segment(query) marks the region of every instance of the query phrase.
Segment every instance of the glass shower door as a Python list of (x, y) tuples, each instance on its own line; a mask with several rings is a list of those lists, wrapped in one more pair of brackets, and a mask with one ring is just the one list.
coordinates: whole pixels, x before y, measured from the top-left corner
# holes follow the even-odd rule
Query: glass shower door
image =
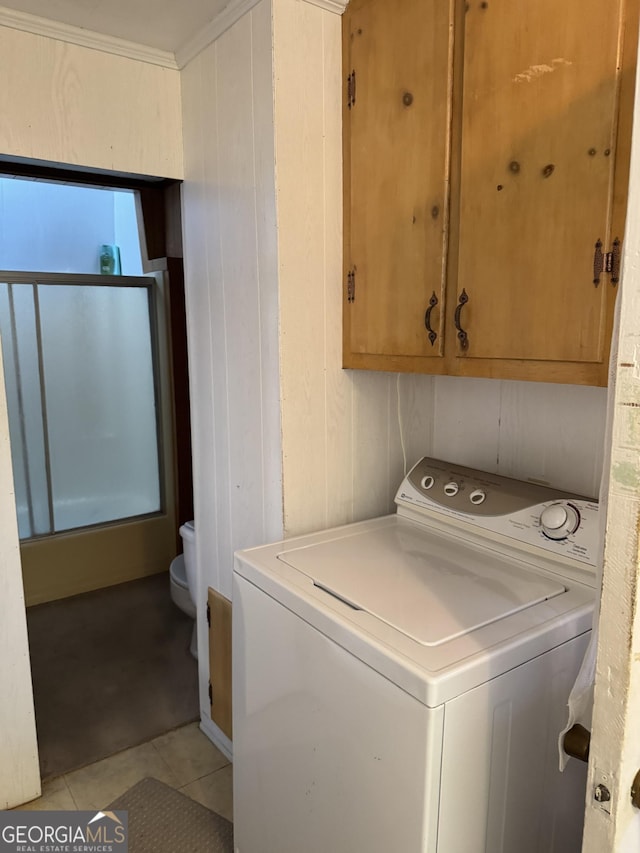
[(23, 571), (28, 604), (60, 597), (166, 569), (175, 550), (175, 523), (173, 506), (171, 416), (167, 411), (166, 338), (162, 316), (162, 286), (153, 278), (4, 274), (0, 283), (0, 332), (2, 339), (19, 531), (22, 545)]

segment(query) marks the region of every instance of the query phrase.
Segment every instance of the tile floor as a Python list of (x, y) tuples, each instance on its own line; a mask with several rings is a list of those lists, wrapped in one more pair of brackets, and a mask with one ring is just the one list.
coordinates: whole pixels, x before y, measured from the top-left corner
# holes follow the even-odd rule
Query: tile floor
[(61, 809), (100, 810), (146, 776), (151, 776), (179, 790), (191, 798), (232, 821), (232, 766), (227, 759), (200, 730), (197, 723), (192, 723), (139, 746), (131, 748), (112, 756), (44, 783), (41, 798), (19, 807), (23, 810), (54, 810)]

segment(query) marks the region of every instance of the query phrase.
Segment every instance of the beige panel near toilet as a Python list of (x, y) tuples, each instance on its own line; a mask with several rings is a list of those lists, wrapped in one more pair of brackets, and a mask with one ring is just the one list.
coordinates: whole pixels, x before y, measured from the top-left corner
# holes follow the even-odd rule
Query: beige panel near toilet
[(231, 644), (232, 610), (231, 601), (209, 587), (208, 592), (209, 635), (209, 648), (211, 719), (230, 740), (232, 737), (232, 649)]
[(164, 515), (125, 522), (34, 539), (20, 544), (26, 605), (30, 606), (125, 582), (168, 570), (171, 561), (176, 551), (174, 514)]

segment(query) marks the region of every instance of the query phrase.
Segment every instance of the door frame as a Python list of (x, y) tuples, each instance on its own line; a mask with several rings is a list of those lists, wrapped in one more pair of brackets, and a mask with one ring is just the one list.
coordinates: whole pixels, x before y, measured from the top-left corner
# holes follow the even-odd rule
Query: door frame
[[(640, 136), (640, 85), (636, 85), (633, 140), (621, 290), (618, 296), (620, 321), (617, 358), (612, 362), (611, 373), (615, 378), (615, 394), (609, 399), (610, 445), (606, 448), (604, 477), (608, 477), (606, 529), (591, 738), (584, 828), (583, 853), (636, 853), (640, 848), (640, 809), (632, 804), (631, 790), (640, 767), (640, 586), (640, 317)], [(615, 354), (615, 339), (611, 346)]]
[[(0, 351), (0, 503), (0, 631), (0, 730), (12, 733), (10, 738), (0, 738), (0, 809), (16, 807), (41, 795), (41, 788), (25, 604), (16, 515), (5, 390)], [(171, 277), (168, 289), (171, 308), (171, 350), (174, 400), (177, 413), (178, 474), (179, 480), (178, 523), (193, 518), (193, 506), (186, 328), (184, 308), (184, 274), (182, 257), (180, 181), (94, 170), (83, 171), (29, 162), (13, 162), (8, 158), (0, 166), (0, 174), (11, 177), (21, 177), (138, 191), (143, 202), (143, 266), (146, 271), (168, 269)], [(176, 544), (180, 536), (176, 529)]]
[(0, 349), (0, 485), (0, 607), (0, 731), (11, 734), (0, 738), (0, 809), (11, 808), (38, 797), (41, 791), (33, 696), (16, 513), (13, 486), (13, 478), (2, 354)]

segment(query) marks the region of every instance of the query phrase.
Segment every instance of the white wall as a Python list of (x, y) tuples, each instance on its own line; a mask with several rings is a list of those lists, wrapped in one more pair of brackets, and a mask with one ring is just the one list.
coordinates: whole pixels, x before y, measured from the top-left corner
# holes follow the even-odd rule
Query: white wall
[(183, 72), (186, 177), (184, 193), (185, 266), (194, 426), (194, 458), (196, 517), (200, 557), (210, 584), (229, 597), (232, 555), (234, 550), (281, 534), (280, 443), (277, 336), (278, 332), (272, 104), (271, 91), (271, 26), (269, 2), (261, 2), (196, 59)]
[(0, 154), (39, 159), (58, 163), (174, 178), (182, 178), (182, 144), (180, 118), (180, 75), (178, 71), (0, 26), (0, 117)]
[[(185, 68), (182, 81), (186, 179), (183, 190), (183, 217), (192, 422), (193, 458), (200, 648), (207, 648), (206, 621), (202, 618), (208, 585), (230, 598), (233, 551), (282, 536), (282, 504), (279, 399), (277, 261), (276, 257), (271, 50), (271, 17), (269, 1), (263, 0)], [(208, 661), (205, 653), (200, 658), (201, 686), (208, 682)], [(202, 718), (209, 718), (207, 691), (201, 689)]]
[[(285, 533), (292, 535), (389, 512), (403, 469), (398, 417), (398, 387), (395, 375), (341, 370), (342, 293), (341, 16), (300, 0), (274, 0), (274, 70), (279, 282), (284, 515)], [(417, 376), (403, 376), (399, 385), (409, 462), (427, 452), (430, 438), (432, 378)]]
[(531, 480), (592, 497), (598, 496), (602, 468), (607, 390), (602, 388), (454, 377), (436, 377), (434, 381), (434, 422), (431, 452), (435, 457), (525, 480)]

